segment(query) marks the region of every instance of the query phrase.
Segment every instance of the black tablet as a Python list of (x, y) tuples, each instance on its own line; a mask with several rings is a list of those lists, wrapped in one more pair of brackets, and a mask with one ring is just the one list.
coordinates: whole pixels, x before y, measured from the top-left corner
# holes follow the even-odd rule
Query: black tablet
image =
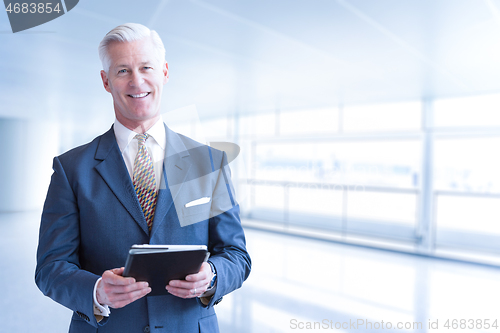
[(134, 245), (130, 248), (123, 274), (124, 277), (133, 277), (138, 281), (147, 281), (153, 290), (146, 296), (155, 296), (169, 294), (165, 288), (170, 280), (184, 280), (187, 275), (198, 273), (203, 262), (207, 260), (210, 254), (205, 245)]

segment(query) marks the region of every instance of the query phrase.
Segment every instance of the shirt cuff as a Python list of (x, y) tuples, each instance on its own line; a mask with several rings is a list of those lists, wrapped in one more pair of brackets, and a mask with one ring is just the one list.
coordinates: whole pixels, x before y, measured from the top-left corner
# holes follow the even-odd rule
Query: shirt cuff
[(202, 294), (199, 296), (198, 297), (204, 306), (209, 304), (211, 299), (215, 293), (217, 285), (217, 281), (216, 279), (214, 286), (211, 288), (207, 290)]
[(99, 316), (104, 317), (109, 317), (110, 311), (108, 305), (102, 305), (97, 302), (96, 292), (98, 283), (103, 279), (99, 278), (96, 282), (94, 286), (93, 294), (94, 306), (94, 315), (95, 315), (97, 319)]
[(202, 298), (208, 298), (215, 294), (217, 283), (217, 281), (216, 281), (213, 287), (209, 289), (207, 289), (204, 293), (197, 297)]

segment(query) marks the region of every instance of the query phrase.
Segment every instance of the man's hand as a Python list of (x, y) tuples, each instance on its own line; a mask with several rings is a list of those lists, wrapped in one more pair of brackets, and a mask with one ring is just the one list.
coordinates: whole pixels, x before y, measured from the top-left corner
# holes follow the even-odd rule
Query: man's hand
[(124, 270), (123, 267), (105, 271), (102, 276), (102, 280), (98, 284), (96, 292), (97, 301), (102, 305), (107, 305), (113, 308), (121, 308), (148, 294), (151, 290), (147, 282), (136, 282), (134, 278), (128, 277), (123, 277), (122, 274)]
[(207, 289), (212, 279), (213, 275), (210, 265), (206, 262), (204, 262), (201, 267), (198, 273), (186, 276), (186, 280), (171, 280), (166, 287), (167, 291), (172, 294), (179, 297), (184, 298), (192, 298), (197, 297), (204, 293)]

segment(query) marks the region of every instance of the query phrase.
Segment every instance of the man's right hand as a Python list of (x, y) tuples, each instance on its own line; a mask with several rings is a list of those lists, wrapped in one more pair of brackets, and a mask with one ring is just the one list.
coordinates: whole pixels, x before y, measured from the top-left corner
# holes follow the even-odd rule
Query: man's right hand
[(102, 280), (97, 285), (96, 293), (97, 301), (102, 305), (107, 305), (113, 308), (120, 308), (125, 306), (146, 295), (152, 291), (147, 282), (136, 282), (134, 278), (130, 277), (123, 277), (122, 275), (125, 268), (121, 268), (117, 268), (105, 271), (102, 276)]

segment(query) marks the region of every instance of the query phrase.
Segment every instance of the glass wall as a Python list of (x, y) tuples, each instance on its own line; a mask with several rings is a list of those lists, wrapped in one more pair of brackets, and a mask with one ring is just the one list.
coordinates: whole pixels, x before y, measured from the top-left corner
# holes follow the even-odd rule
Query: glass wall
[(358, 105), (306, 110), (274, 110), (264, 113), (233, 115), (223, 118), (202, 120), (202, 128), (218, 128), (219, 131), (204, 130), (212, 133), (206, 141), (232, 141), (240, 145), (245, 167), (232, 167), (235, 183), (244, 193), (241, 204), (244, 217), (262, 222), (271, 226), (298, 227), (350, 237), (355, 236), (407, 244), (410, 250), (430, 254), (440, 250), (456, 249), (496, 254), (500, 252), (500, 172), (500, 99), (500, 95), (477, 96), (371, 105)]
[(435, 100), (434, 108), (436, 133), (434, 142), (434, 194), (436, 233), (435, 238), (436, 246), (446, 248), (459, 248), (496, 253), (500, 253), (500, 156), (498, 152), (500, 145), (500, 94)]

